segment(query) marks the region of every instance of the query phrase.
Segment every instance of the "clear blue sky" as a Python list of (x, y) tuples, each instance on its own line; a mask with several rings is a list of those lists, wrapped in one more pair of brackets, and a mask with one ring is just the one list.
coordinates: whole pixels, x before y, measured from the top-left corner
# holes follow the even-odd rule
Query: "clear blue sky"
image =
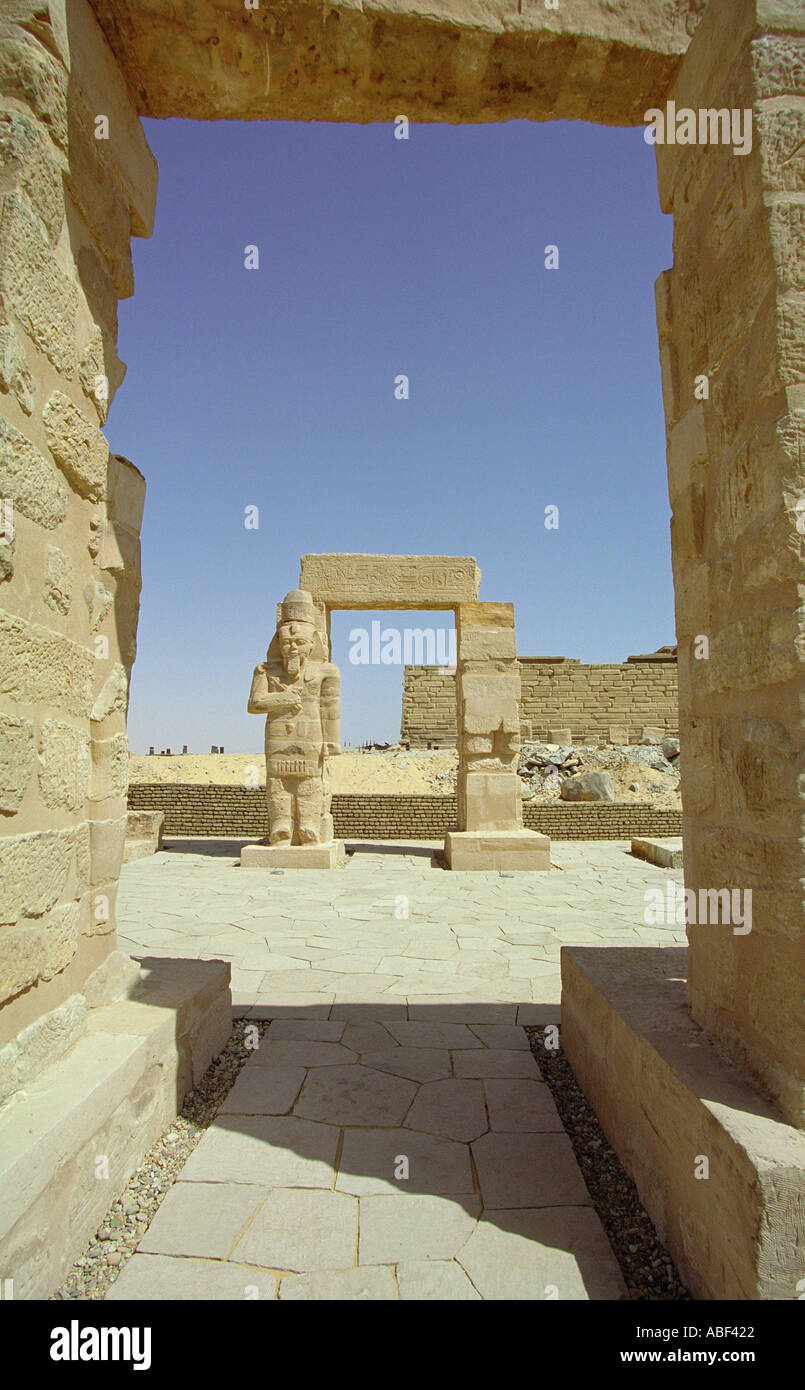
[[(475, 555), (482, 571), (482, 599), (514, 601), (519, 652), (614, 662), (674, 640), (667, 487), (653, 283), (671, 261), (671, 219), (659, 212), (653, 151), (639, 129), (621, 130), (570, 123), (411, 127), (409, 141), (395, 140), (392, 125), (144, 121), (145, 132), (161, 168), (154, 237), (134, 243), (136, 296), (120, 305), (120, 353), (129, 369), (105, 427), (112, 449), (132, 459), (149, 481), (143, 529), (143, 595), (129, 723), (132, 748), (253, 751), (262, 747), (262, 721), (245, 713), (252, 668), (266, 654), (277, 599), (298, 583), (299, 556), (307, 550)], [(402, 669), (349, 665), (348, 633), (358, 623), (418, 625), (417, 615), (338, 614), (333, 657), (343, 669), (342, 736), (351, 742), (398, 738)], [(403, 372), (410, 379), (410, 400), (395, 400), (393, 379)], [(244, 269), (244, 246), (259, 246), (260, 269)], [(559, 506), (559, 530), (544, 529), (546, 505)], [(260, 507), (260, 529), (245, 529), (244, 508)], [(559, 270), (543, 266), (548, 243), (559, 247)]]

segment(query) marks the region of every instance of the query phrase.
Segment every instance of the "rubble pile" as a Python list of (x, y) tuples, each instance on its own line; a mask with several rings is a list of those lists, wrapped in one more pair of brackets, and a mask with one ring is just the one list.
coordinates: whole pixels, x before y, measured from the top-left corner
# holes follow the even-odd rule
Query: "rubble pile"
[(647, 803), (662, 809), (678, 809), (681, 805), (679, 790), (679, 741), (674, 737), (635, 745), (608, 746), (582, 745), (560, 745), (531, 741), (524, 741), (519, 755), (518, 770), (524, 802), (543, 804), (558, 801), (610, 801)]

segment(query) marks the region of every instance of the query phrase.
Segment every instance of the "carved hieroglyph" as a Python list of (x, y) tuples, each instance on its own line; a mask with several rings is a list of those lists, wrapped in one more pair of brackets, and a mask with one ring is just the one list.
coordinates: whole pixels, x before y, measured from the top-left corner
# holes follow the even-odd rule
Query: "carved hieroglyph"
[(310, 592), (293, 589), (282, 602), (277, 629), (269, 647), (266, 660), (255, 668), (248, 705), (249, 713), (266, 715), (265, 744), (270, 845), (275, 846), (330, 844), (333, 840), (333, 823), (330, 811), (331, 798), (327, 759), (340, 752), (340, 677), (337, 667), (329, 661)]

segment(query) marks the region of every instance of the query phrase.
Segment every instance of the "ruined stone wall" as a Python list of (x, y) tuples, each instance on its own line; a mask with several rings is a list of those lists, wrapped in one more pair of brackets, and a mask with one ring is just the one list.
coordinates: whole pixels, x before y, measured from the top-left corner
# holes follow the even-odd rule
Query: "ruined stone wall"
[[(524, 737), (546, 740), (556, 731), (569, 729), (573, 742), (640, 743), (646, 728), (659, 728), (667, 735), (676, 735), (679, 726), (676, 660), (632, 660), (619, 664), (583, 664), (574, 660), (521, 657), (521, 730)], [(415, 748), (455, 746), (456, 737), (455, 702), (455, 672), (437, 667), (409, 666), (405, 668), (402, 710), (401, 741)]]
[(140, 582), (139, 532), (145, 483), (135, 466), (110, 454), (101, 429), (124, 370), (116, 354), (117, 300), (134, 292), (129, 237), (151, 232), (157, 170), (120, 73), (91, 11), (83, 0), (8, 0), (0, 30), (0, 497), (0, 942), (0, 1100), (73, 1041), (83, 1024), (89, 977), (98, 991), (113, 943), (115, 895), (124, 839), (128, 769), (126, 723), (129, 672), (134, 659)]
[(658, 279), (656, 290), (666, 421), (679, 677), (687, 887), (752, 892), (752, 931), (742, 936), (720, 923), (689, 924), (689, 998), (694, 1016), (722, 1046), (753, 1070), (795, 1124), (805, 1124), (805, 911), (802, 888), (805, 644), (802, 601), (805, 568), (800, 520), (805, 481), (805, 10), (787, 0), (711, 0), (670, 96), (679, 107), (753, 110), (752, 153), (737, 157), (730, 144), (657, 145), (662, 208), (674, 214), (674, 266)]

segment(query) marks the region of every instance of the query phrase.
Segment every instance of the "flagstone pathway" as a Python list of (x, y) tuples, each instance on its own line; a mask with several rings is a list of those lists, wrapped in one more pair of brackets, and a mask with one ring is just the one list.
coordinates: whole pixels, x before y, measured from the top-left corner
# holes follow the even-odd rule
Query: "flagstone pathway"
[(559, 1022), (559, 947), (564, 944), (679, 945), (684, 928), (644, 926), (645, 893), (683, 875), (632, 858), (625, 843), (556, 843), (551, 874), (450, 874), (433, 865), (429, 846), (388, 844), (358, 847), (345, 870), (276, 873), (238, 868), (236, 842), (185, 841), (123, 869), (118, 912), (120, 945), (136, 954), (224, 958), (232, 961), (234, 1014), (270, 1024), (108, 1296), (112, 1299), (617, 1299), (627, 1296), (619, 1268), (593, 1207), (552, 1099), (530, 1051), (523, 1024)]

